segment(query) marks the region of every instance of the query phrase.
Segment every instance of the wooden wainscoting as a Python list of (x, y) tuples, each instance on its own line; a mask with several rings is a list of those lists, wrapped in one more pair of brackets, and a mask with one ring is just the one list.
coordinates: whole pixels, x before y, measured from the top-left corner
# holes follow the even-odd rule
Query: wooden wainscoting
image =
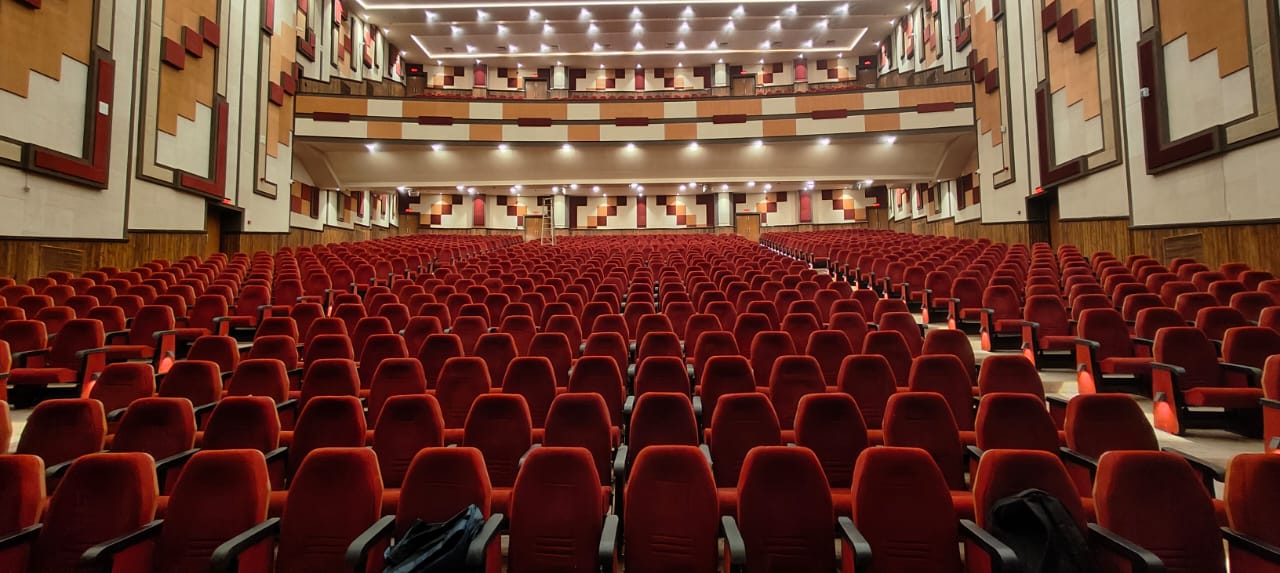
[[(12, 277), (21, 282), (35, 276), (40, 276), (51, 270), (68, 270), (74, 272), (109, 266), (124, 268), (132, 268), (156, 259), (177, 260), (192, 254), (208, 255), (209, 242), (205, 232), (133, 232), (124, 240), (64, 240), (42, 239), (0, 239), (0, 275)], [(47, 246), (81, 252), (81, 269), (42, 269), (41, 251), (43, 246)]]

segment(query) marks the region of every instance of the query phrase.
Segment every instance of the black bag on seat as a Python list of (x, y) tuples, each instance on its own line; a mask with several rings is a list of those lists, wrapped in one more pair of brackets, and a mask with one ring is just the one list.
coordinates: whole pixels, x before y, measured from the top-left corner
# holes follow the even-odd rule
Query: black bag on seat
[(1058, 499), (1041, 490), (1029, 489), (1012, 496), (1000, 499), (990, 507), (987, 522), (990, 533), (1014, 550), (1022, 562), (1026, 573), (1087, 573), (1095, 570), (1090, 550), (1083, 534), (1070, 514)]
[(388, 548), (384, 554), (385, 566), (384, 573), (452, 573), (464, 570), (468, 546), (484, 524), (484, 519), (478, 507), (473, 504), (443, 523), (429, 523), (417, 520), (396, 544)]

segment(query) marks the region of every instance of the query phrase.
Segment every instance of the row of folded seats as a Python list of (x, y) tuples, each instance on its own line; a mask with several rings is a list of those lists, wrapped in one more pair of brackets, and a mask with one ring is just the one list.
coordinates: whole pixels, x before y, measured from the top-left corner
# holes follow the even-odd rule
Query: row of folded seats
[[(103, 360), (74, 373), (82, 400), (45, 400), (33, 411), (17, 449), (51, 464), (42, 483), (57, 496), (75, 462), (103, 450), (144, 452), (155, 460), (159, 512), (166, 515), (189, 464), (201, 454), (241, 448), (257, 450), (266, 464), (268, 515), (285, 518), (317, 450), (370, 447), (382, 488), (379, 513), (396, 513), (417, 480), (406, 478), (416, 456), (448, 443), (475, 449), (490, 487), (486, 510), (506, 514), (512, 542), (511, 569), (570, 569), (565, 563), (536, 565), (550, 550), (529, 537), (529, 552), (518, 551), (519, 483), (541, 453), (581, 447), (594, 476), (571, 489), (583, 505), (593, 497), (596, 518), (560, 523), (576, 532), (610, 530), (606, 514), (622, 517), (629, 537), (638, 519), (627, 501), (643, 451), (667, 445), (703, 448), (698, 460), (710, 475), (717, 514), (739, 517), (747, 564), (795, 556), (789, 547), (755, 534), (747, 478), (753, 454), (774, 448), (815, 454), (829, 511), (858, 520), (856, 468), (867, 453), (917, 447), (944, 482), (951, 516), (985, 519), (975, 507), (985, 450), (1019, 448), (1059, 457), (1087, 519), (1105, 514), (1093, 496), (1099, 456), (1110, 450), (1157, 450), (1154, 434), (1131, 397), (1086, 395), (1048, 409), (1032, 353), (989, 356), (979, 371), (964, 331), (919, 326), (912, 313), (932, 306), (889, 283), (825, 273), (738, 239), (707, 238), (685, 244), (670, 236), (620, 246), (621, 239), (569, 239), (559, 247), (492, 245), (491, 250), (451, 251), (425, 266), (332, 289), (314, 299), (283, 297), (254, 307), (236, 323), (195, 333), (151, 327), (151, 357), (106, 359), (107, 350), (85, 353)], [(1029, 268), (1028, 253), (1014, 246), (927, 239), (913, 252), (922, 262), (990, 258)], [(1172, 453), (1196, 468), (1199, 489), (1208, 497), (1225, 473), (1192, 457)], [(645, 571), (643, 551), (627, 536), (626, 567)], [(261, 528), (234, 545), (244, 551), (270, 536), (278, 525)], [(785, 570), (806, 570), (805, 558), (829, 554), (833, 527), (826, 525), (826, 551), (804, 554)], [(839, 528), (851, 548), (865, 548), (852, 523)], [(307, 547), (303, 553), (340, 557), (345, 539), (322, 551)], [(281, 261), (255, 257), (268, 281)], [(347, 558), (355, 566), (381, 551), (367, 549)], [(671, 558), (672, 547), (653, 537), (658, 558)], [(1224, 503), (1209, 501), (1217, 520), (1226, 524)], [(88, 412), (48, 423), (61, 409)], [(87, 428), (83, 441), (66, 439), (68, 429)], [(74, 451), (53, 451), (55, 444), (84, 443)], [(477, 561), (497, 562), (482, 543)], [(952, 299), (941, 316), (961, 315)], [(301, 250), (278, 259), (309, 261)], [(728, 544), (734, 545), (729, 522), (722, 522)], [(556, 466), (573, 466), (567, 454)]]
[[(605, 482), (590, 445), (562, 444), (527, 448), (513, 461), (498, 461), (486, 439), (441, 448), (438, 411), (435, 437), (404, 450), (408, 458), (388, 461), (378, 446), (322, 445), (306, 453), (283, 491), (272, 491), (272, 458), (256, 448), (205, 448), (183, 454), (182, 469), (168, 480), (148, 453), (124, 450), (88, 454), (73, 460), (46, 501), (45, 462), (29, 453), (0, 456), (7, 529), (0, 543), (0, 559), (10, 571), (191, 571), (214, 566), (217, 570), (378, 571), (386, 544), (401, 539), (416, 520), (439, 522), (474, 504), (487, 523), (468, 549), (468, 570), (497, 571), (503, 564), (497, 536), (508, 535), (507, 571), (613, 570), (620, 562), (629, 571), (716, 571), (723, 543), (725, 570), (830, 571), (843, 561), (846, 571), (1020, 570), (1013, 551), (984, 530), (995, 502), (1034, 487), (1060, 500), (1089, 544), (1091, 567), (1130, 561), (1136, 570), (1223, 571), (1229, 554), (1232, 571), (1268, 571), (1277, 566), (1274, 484), (1280, 477), (1280, 457), (1240, 454), (1225, 473), (1225, 501), (1213, 500), (1203, 473), (1184, 456), (1156, 450), (1154, 434), (1133, 399), (1115, 394), (1074, 398), (1066, 439), (1078, 448), (1104, 448), (1097, 457), (1069, 448), (1041, 449), (1023, 444), (990, 444), (957, 479), (935, 452), (894, 437), (915, 432), (928, 411), (947, 412), (936, 395), (912, 392), (891, 397), (885, 447), (868, 447), (853, 400), (846, 395), (810, 395), (801, 400), (802, 418), (815, 417), (813, 442), (802, 429), (797, 444), (781, 444), (776, 428), (736, 413), (769, 407), (756, 393), (725, 396), (708, 435), (715, 440), (699, 446), (690, 403), (682, 395), (658, 393), (642, 397), (636, 417), (656, 406), (669, 420), (682, 410), (688, 423), (643, 446), (634, 434), (623, 478)], [(215, 409), (214, 417), (235, 406), (275, 414), (266, 398), (228, 398)], [(579, 403), (579, 415), (594, 409), (603, 421), (601, 399), (589, 394), (564, 394), (557, 404)], [(482, 402), (504, 403), (529, 417), (520, 397), (492, 395)], [(740, 435), (758, 436), (773, 433), (755, 446), (731, 445)], [(997, 393), (982, 399), (986, 405), (1026, 397)], [(429, 396), (401, 396), (396, 401), (433, 403)], [(741, 458), (727, 461), (717, 450), (736, 448)], [(402, 470), (399, 483), (388, 477), (388, 464)], [(1075, 468), (1088, 468), (1083, 490)], [(324, 410), (314, 401), (303, 416)], [(734, 479), (726, 485), (721, 476), (732, 469)], [(489, 407), (478, 401), (471, 417)], [(510, 470), (513, 481), (498, 482)]]

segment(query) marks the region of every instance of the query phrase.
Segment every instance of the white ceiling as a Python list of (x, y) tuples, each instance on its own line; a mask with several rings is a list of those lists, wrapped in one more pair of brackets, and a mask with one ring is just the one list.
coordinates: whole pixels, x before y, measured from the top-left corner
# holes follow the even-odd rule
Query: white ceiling
[(880, 184), (921, 182), (958, 177), (975, 152), (973, 129), (899, 135), (893, 144), (876, 135), (856, 135), (837, 138), (800, 138), (770, 141), (759, 146), (745, 142), (705, 143), (695, 147), (659, 143), (639, 144), (632, 148), (617, 144), (578, 145), (566, 149), (558, 146), (513, 144), (503, 151), (494, 144), (451, 145), (435, 150), (425, 144), (383, 142), (371, 151), (359, 142), (298, 140), (295, 152), (316, 185), (326, 188), (389, 190), (404, 186), (422, 193), (457, 193), (457, 186), (484, 194), (508, 194), (549, 195), (553, 186), (572, 195), (591, 195), (598, 185), (598, 193), (666, 195), (711, 191), (751, 192), (799, 190), (812, 180), (816, 189), (854, 187), (868, 178)]
[(522, 2), (465, 1), (359, 0), (356, 12), (384, 30), (390, 40), (406, 53), (407, 61), (461, 65), (479, 60), (501, 66), (548, 67), (560, 62), (567, 66), (621, 68), (707, 65), (721, 60), (738, 65), (785, 61), (803, 56), (813, 58), (875, 54), (876, 43), (892, 31), (891, 21), (908, 12), (909, 0), (793, 0), (784, 2), (743, 0), (686, 0), (678, 3), (662, 0), (530, 0)]

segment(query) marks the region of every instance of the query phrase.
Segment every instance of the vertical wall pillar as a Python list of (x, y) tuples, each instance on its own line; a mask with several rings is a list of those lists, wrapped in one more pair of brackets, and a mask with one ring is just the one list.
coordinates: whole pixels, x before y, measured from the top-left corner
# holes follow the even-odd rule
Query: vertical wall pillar
[(728, 68), (726, 64), (722, 63), (718, 63), (714, 65), (713, 72), (713, 87), (727, 87), (729, 83), (728, 74)]
[(804, 189), (799, 192), (798, 211), (798, 223), (813, 223), (812, 197), (812, 191), (808, 189)]
[(802, 57), (794, 60), (793, 64), (794, 74), (793, 78), (795, 91), (802, 92), (807, 91), (807, 64), (804, 58)]
[(551, 83), (550, 88), (554, 90), (563, 90), (568, 89), (567, 84), (567, 69), (562, 65), (557, 65), (552, 68)]
[(640, 67), (635, 69), (634, 76), (634, 91), (643, 91), (646, 89), (645, 74), (645, 69)]
[(716, 194), (716, 201), (715, 205), (717, 226), (722, 227), (729, 227), (734, 225), (734, 211), (732, 194), (728, 192), (720, 192)]
[(647, 228), (647, 207), (646, 198), (643, 196), (638, 196), (636, 203), (636, 228)]

